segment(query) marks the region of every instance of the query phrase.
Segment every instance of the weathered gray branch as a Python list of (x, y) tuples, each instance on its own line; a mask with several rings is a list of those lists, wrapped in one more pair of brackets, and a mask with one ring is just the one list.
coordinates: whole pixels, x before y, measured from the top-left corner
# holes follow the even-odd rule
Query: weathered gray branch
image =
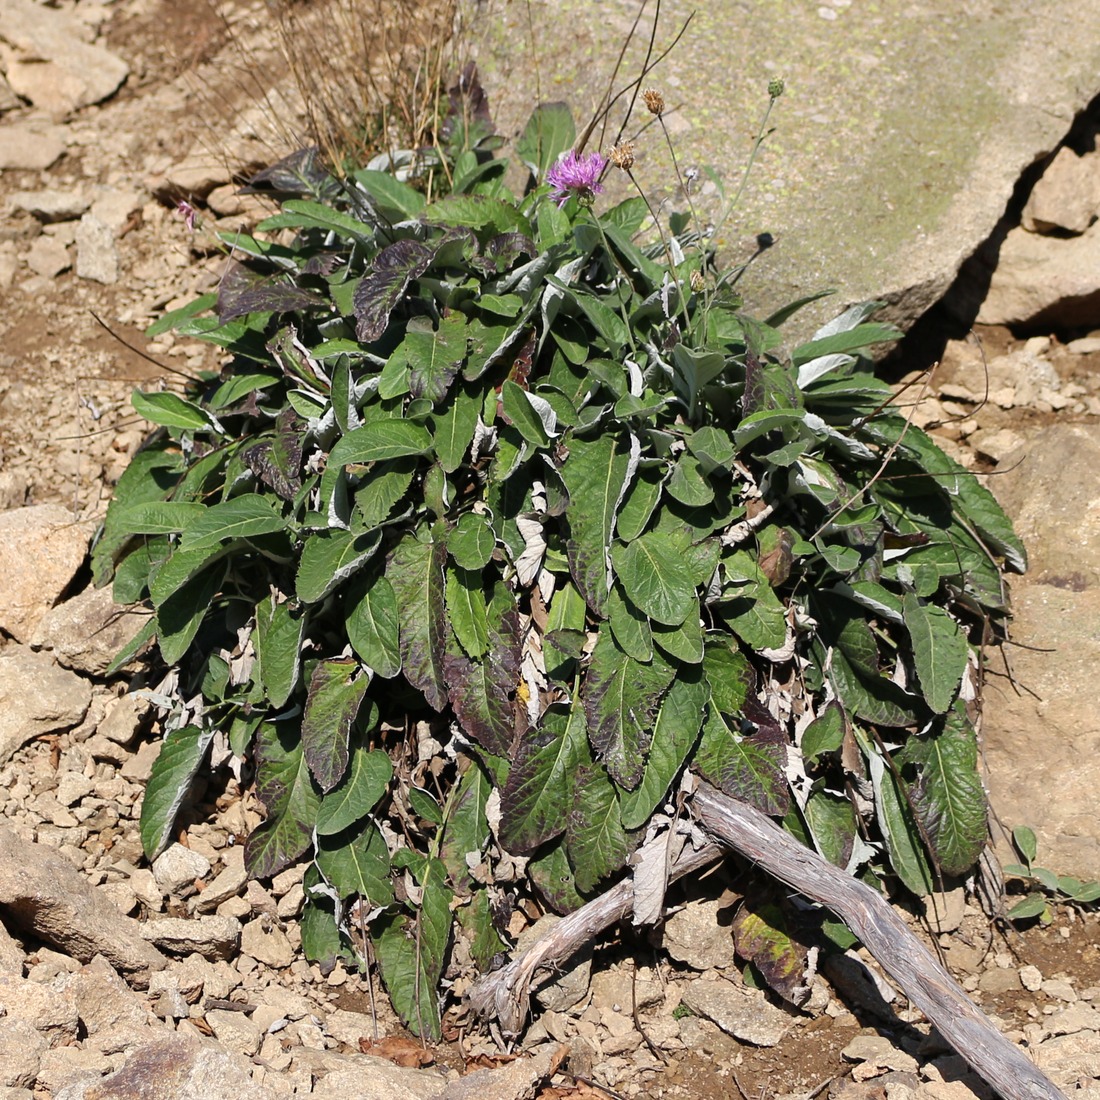
[(754, 807), (728, 798), (704, 782), (694, 796), (694, 804), (699, 822), (712, 838), (734, 849), (801, 894), (824, 905), (840, 916), (907, 996), (972, 1068), (1007, 1100), (1066, 1100), (1064, 1094), (1017, 1048), (998, 1031), (880, 894), (812, 852)]
[[(716, 842), (743, 855), (799, 893), (829, 908), (839, 916), (950, 1044), (1006, 1100), (1067, 1100), (1063, 1093), (1014, 1046), (990, 1022), (882, 896), (801, 844), (763, 813), (702, 783), (693, 798), (698, 820)], [(598, 937), (606, 928), (630, 914), (634, 892), (629, 879), (560, 921), (548, 934), (506, 966), (479, 979), (467, 995), (467, 1002), (477, 1017), (499, 1020), (506, 1035), (518, 1035), (527, 1017), (530, 983), (538, 969), (555, 970)], [(697, 851), (687, 851), (670, 870), (670, 879), (677, 879), (720, 857), (722, 849), (712, 844)]]

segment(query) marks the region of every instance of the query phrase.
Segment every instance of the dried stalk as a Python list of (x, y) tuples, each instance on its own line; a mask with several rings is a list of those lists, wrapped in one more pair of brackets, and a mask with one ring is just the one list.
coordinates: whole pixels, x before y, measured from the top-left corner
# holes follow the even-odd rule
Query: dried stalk
[[(997, 1030), (881, 895), (802, 845), (759, 810), (723, 795), (708, 784), (701, 783), (692, 800), (700, 823), (717, 843), (742, 855), (801, 894), (825, 906), (841, 917), (908, 997), (973, 1069), (1007, 1100), (1067, 1100), (1063, 1093)], [(633, 884), (627, 880), (563, 919), (549, 933), (506, 966), (478, 980), (466, 998), (475, 1016), (498, 1020), (507, 1036), (517, 1035), (526, 1020), (531, 980), (538, 969), (556, 970), (632, 910)], [(709, 845), (697, 852), (689, 851), (670, 870), (671, 881), (717, 859), (722, 849)]]

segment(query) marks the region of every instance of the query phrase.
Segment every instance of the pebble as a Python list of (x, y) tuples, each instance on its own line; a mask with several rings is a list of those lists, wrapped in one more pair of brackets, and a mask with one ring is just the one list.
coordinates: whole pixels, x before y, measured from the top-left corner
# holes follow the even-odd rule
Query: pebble
[(1035, 965), (1025, 965), (1019, 969), (1019, 975), (1021, 983), (1026, 990), (1033, 992), (1040, 990), (1043, 981), (1043, 977), (1040, 970)]

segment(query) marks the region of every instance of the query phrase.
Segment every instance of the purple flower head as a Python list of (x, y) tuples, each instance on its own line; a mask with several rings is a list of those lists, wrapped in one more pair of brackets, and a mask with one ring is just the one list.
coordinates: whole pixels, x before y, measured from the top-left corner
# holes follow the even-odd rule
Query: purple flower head
[(177, 203), (176, 212), (184, 221), (189, 231), (195, 231), (196, 221), (198, 213), (190, 203), (182, 199)]
[(561, 208), (572, 195), (576, 195), (582, 205), (591, 205), (594, 195), (604, 191), (599, 181), (606, 164), (605, 158), (597, 152), (577, 156), (576, 151), (570, 150), (560, 158), (546, 173), (546, 181), (554, 188), (549, 197)]

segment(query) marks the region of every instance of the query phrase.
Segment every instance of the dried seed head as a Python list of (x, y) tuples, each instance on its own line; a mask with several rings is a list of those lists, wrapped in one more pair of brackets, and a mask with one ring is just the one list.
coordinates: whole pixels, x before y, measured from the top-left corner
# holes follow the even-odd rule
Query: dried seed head
[(631, 169), (635, 162), (635, 143), (631, 141), (623, 141), (612, 147), (609, 156), (611, 164), (624, 171)]
[(661, 116), (665, 109), (665, 101), (663, 95), (655, 89), (645, 89), (642, 93), (642, 97), (646, 107), (652, 115)]
[(691, 272), (690, 279), (690, 285), (692, 290), (697, 293), (703, 291), (705, 284), (705, 279), (703, 273), (697, 269)]

